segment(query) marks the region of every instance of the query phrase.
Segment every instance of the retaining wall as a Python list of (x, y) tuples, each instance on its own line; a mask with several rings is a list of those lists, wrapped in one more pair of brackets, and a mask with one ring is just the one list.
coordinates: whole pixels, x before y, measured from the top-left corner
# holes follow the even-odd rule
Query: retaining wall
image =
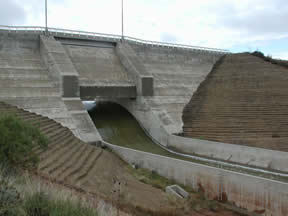
[(211, 199), (224, 199), (226, 198), (237, 206), (246, 209), (251, 212), (255, 211), (264, 212), (262, 215), (269, 216), (271, 215), (284, 216), (288, 215), (288, 184), (267, 179), (229, 171), (185, 161), (152, 154), (117, 146), (104, 142), (104, 143), (122, 158), (129, 163), (138, 165), (140, 167), (155, 171), (159, 174), (167, 178), (172, 179), (179, 183), (190, 186), (197, 190), (203, 190), (206, 196)]
[(144, 97), (138, 97), (136, 101), (124, 100), (120, 100), (114, 101), (125, 107), (137, 120), (141, 125), (153, 139), (164, 146), (172, 148), (184, 153), (192, 154), (216, 159), (225, 160), (241, 164), (255, 166), (279, 171), (288, 172), (288, 153), (284, 152), (265, 149), (230, 144), (217, 142), (207, 141), (198, 139), (188, 138), (173, 135), (168, 133), (166, 127), (162, 123), (159, 116), (151, 110)]

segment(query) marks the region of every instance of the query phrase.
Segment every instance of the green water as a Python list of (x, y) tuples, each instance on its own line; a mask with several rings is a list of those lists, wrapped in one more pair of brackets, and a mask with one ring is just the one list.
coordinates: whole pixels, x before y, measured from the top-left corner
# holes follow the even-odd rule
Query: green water
[(105, 141), (113, 144), (129, 148), (152, 153), (166, 156), (175, 157), (175, 155), (165, 150), (153, 142), (145, 133), (136, 120), (126, 109), (119, 105), (114, 103), (106, 103), (98, 103), (89, 113), (93, 120), (100, 134)]

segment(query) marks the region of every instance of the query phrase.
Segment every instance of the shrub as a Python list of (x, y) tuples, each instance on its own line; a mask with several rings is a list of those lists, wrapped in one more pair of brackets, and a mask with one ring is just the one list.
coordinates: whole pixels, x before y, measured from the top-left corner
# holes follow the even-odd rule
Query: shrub
[(252, 55), (263, 59), (263, 60), (271, 63), (277, 65), (287, 68), (288, 68), (288, 61), (276, 59), (272, 59), (274, 58), (270, 55), (265, 56), (261, 51), (255, 51), (251, 53), (250, 54)]
[(265, 59), (265, 55), (260, 51), (253, 51), (255, 52), (251, 53), (253, 55), (259, 57), (263, 59)]
[(47, 146), (48, 142), (47, 138), (40, 133), (40, 130), (32, 126), (20, 119), (16, 117), (11, 115), (5, 116), (0, 116), (0, 162), (4, 163), (8, 163), (10, 165), (17, 165), (21, 164), (22, 166), (35, 165), (39, 160), (38, 156), (33, 152), (33, 148), (37, 146), (43, 147)]

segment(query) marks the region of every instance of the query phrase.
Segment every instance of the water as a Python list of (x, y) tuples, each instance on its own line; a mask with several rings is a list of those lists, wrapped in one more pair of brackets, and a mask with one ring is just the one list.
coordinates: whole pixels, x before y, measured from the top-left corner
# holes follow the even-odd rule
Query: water
[(96, 104), (94, 108), (91, 109), (89, 113), (100, 134), (104, 141), (108, 142), (112, 144), (143, 151), (166, 156), (175, 157), (173, 154), (165, 150), (153, 142), (145, 133), (137, 121), (126, 109), (119, 105), (114, 103), (106, 102), (102, 102)]

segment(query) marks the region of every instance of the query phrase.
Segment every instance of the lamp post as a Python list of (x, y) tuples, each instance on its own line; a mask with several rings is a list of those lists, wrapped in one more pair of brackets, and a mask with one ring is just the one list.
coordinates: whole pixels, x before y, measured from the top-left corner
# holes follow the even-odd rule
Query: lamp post
[(124, 9), (123, 0), (121, 0), (122, 15), (122, 34), (121, 39), (123, 43), (124, 41)]
[(45, 31), (46, 37), (48, 35), (48, 31), (47, 18), (47, 0), (45, 0)]

